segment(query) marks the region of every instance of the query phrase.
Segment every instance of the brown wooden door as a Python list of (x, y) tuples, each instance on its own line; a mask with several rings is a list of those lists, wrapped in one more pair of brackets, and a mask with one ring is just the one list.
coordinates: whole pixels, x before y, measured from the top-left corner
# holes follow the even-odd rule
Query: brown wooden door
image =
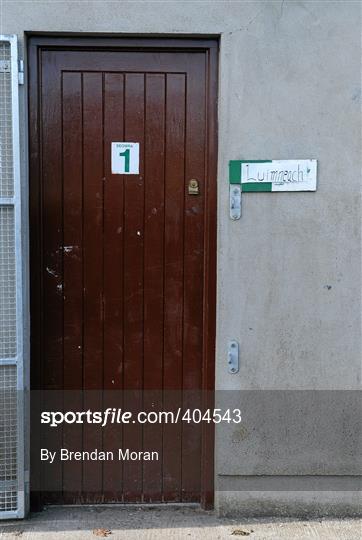
[[(201, 389), (213, 389), (215, 255), (215, 53), (215, 43), (198, 41), (103, 41), (32, 38), (30, 48), (31, 225), (32, 331), (32, 389), (42, 392), (40, 409), (70, 411), (102, 410), (115, 406), (131, 412), (197, 407), (202, 405)], [(212, 469), (212, 425), (179, 423), (175, 425), (144, 424), (110, 425), (103, 429), (90, 425), (64, 425), (32, 434), (32, 491), (42, 493), (43, 503), (199, 501), (210, 496)], [(39, 448), (115, 451), (119, 448), (159, 452), (157, 461), (71, 461), (39, 462)], [(139, 142), (139, 175), (111, 174), (111, 142)], [(189, 194), (188, 185), (190, 179), (198, 180), (199, 195)], [(40, 408), (33, 414), (37, 423)]]

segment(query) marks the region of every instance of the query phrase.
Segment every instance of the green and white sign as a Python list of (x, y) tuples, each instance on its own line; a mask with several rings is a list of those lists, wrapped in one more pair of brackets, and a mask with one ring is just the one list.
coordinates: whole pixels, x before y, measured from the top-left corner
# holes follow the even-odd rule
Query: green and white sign
[(139, 143), (131, 142), (112, 142), (111, 151), (111, 166), (112, 174), (139, 174)]
[(317, 177), (317, 160), (313, 159), (309, 160), (233, 160), (229, 162), (229, 180), (231, 184), (241, 184), (241, 192), (273, 192), (296, 191), (316, 191)]

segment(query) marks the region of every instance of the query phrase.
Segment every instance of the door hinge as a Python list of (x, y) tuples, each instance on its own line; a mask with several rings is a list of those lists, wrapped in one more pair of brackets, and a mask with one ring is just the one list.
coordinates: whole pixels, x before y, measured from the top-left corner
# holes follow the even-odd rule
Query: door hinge
[(18, 80), (20, 86), (24, 84), (24, 62), (23, 60), (19, 60)]

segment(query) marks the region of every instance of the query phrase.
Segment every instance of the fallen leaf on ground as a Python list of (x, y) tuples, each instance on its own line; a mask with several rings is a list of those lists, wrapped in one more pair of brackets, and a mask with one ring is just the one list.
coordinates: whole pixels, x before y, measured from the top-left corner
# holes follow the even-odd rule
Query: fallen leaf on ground
[(100, 537), (107, 537), (112, 534), (110, 530), (108, 529), (102, 528), (98, 528), (100, 529), (94, 529), (93, 531), (93, 535)]
[(249, 533), (251, 532), (240, 529), (236, 529), (230, 534), (232, 535), (247, 536), (251, 534)]

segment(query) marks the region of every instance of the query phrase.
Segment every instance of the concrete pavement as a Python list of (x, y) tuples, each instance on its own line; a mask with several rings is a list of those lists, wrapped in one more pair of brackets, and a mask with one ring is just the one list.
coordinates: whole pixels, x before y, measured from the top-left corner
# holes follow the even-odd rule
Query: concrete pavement
[(251, 540), (286, 540), (317, 539), (360, 540), (362, 536), (362, 519), (324, 519), (308, 521), (304, 520), (271, 518), (249, 519), (237, 519), (217, 518), (213, 512), (205, 512), (196, 507), (174, 506), (153, 507), (117, 506), (110, 507), (98, 506), (96, 507), (51, 507), (38, 514), (33, 514), (30, 519), (22, 521), (9, 521), (0, 523), (0, 539), (4, 540), (20, 538), (22, 540), (56, 540), (60, 539), (85, 540), (95, 540), (101, 537), (107, 537), (111, 540), (160, 540), (197, 539), (220, 540), (247, 537)]

